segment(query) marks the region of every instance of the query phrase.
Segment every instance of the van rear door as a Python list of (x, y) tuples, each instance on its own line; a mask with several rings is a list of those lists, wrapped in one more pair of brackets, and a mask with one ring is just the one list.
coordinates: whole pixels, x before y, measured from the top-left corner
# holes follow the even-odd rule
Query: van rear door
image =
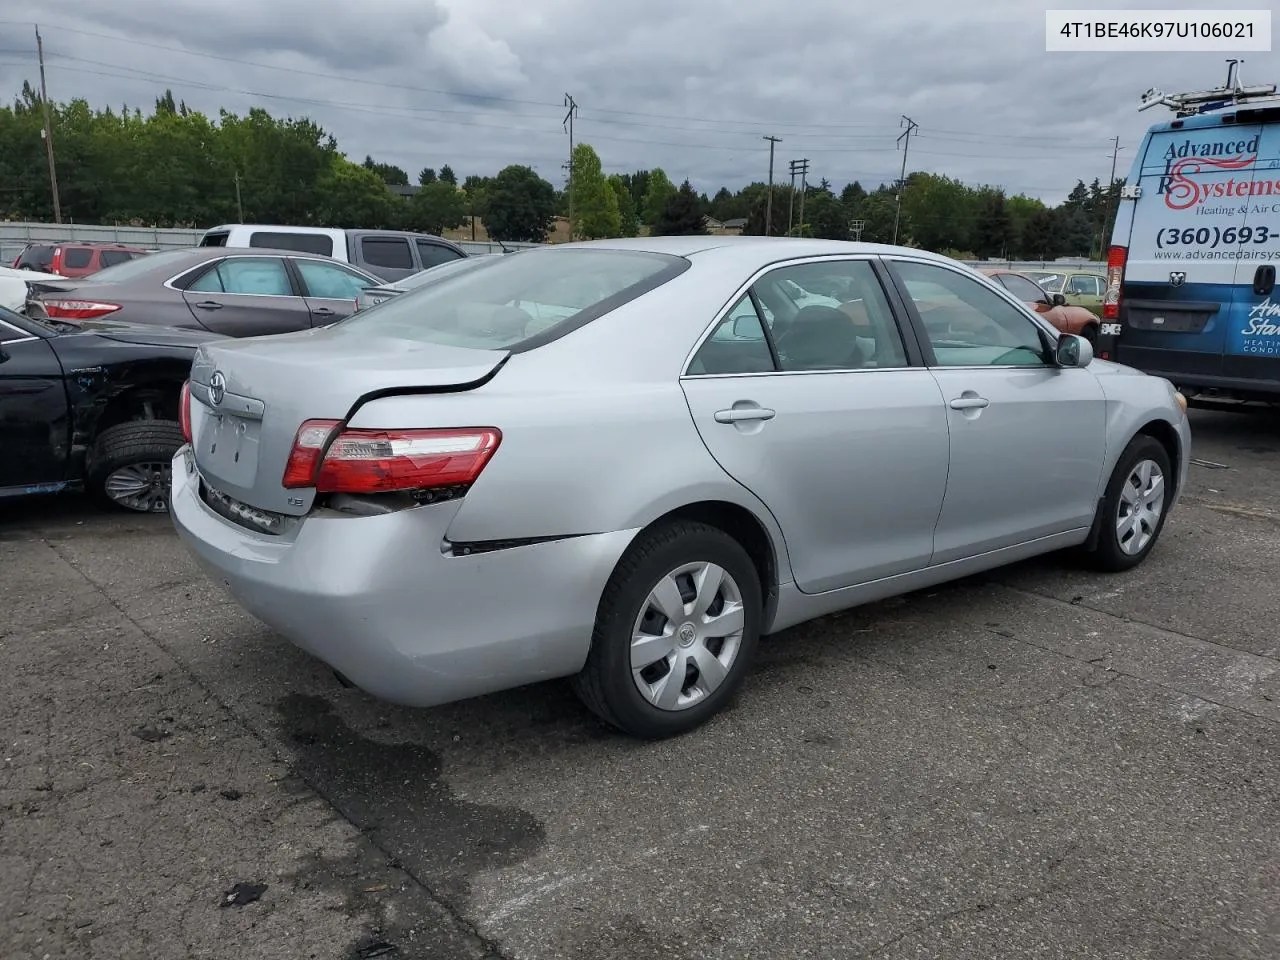
[[(1236, 273), (1238, 296), (1243, 303), (1229, 332), (1224, 367), (1227, 376), (1280, 381), (1280, 294), (1274, 289), (1275, 273), (1280, 264), (1280, 115), (1263, 126), (1249, 205), (1247, 225)], [(1274, 107), (1268, 113), (1278, 113)]]
[(1140, 196), (1136, 203), (1129, 243), (1120, 318), (1123, 328), (1117, 360), (1144, 370), (1192, 383), (1199, 377), (1224, 377), (1224, 356), (1247, 308), (1241, 285), (1253, 275), (1240, 264), (1241, 253), (1251, 243), (1251, 194), (1262, 130), (1261, 125), (1224, 124), (1215, 117), (1186, 120), (1184, 128), (1153, 131), (1140, 162)]

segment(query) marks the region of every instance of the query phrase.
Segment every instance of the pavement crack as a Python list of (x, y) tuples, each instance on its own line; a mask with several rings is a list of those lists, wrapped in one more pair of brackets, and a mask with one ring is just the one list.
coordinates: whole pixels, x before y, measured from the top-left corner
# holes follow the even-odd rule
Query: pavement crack
[[(52, 542), (42, 541), (56, 557), (86, 582), (106, 603), (161, 651), (183, 675), (228, 717), (266, 750), (267, 754), (291, 769), (292, 765), (265, 736), (232, 710), (230, 705), (210, 687), (159, 637), (124, 608), (113, 596)], [(412, 880), (472, 944), (491, 960), (510, 960), (510, 955), (503, 952), (499, 944), (485, 936), (430, 884), (401, 863), (398, 868)], [(388, 861), (399, 861), (394, 852), (380, 843), (363, 827), (344, 812), (323, 789), (300, 772), (294, 771), (311, 791), (325, 803), (364, 840), (387, 857)]]

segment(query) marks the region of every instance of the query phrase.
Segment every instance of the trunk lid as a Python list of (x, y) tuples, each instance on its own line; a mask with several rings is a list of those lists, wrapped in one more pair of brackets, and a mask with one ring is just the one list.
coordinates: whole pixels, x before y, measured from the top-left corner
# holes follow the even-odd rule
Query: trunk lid
[(375, 393), (427, 391), (454, 392), (471, 389), (486, 381), (508, 357), (510, 351), (473, 349), (415, 341), (347, 336), (340, 328), (323, 328), (292, 334), (207, 343), (198, 348), (192, 366), (191, 421), (195, 459), (204, 480), (217, 491), (253, 508), (298, 517), (310, 511), (316, 495), (312, 489), (286, 489), (281, 482), (298, 428), (306, 419), (346, 419), (363, 398)]

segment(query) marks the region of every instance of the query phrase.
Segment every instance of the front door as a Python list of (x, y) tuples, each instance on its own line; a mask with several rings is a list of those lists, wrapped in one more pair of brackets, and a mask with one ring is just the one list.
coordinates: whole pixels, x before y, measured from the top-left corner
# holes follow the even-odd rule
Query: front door
[(234, 256), (217, 262), (186, 287), (182, 294), (195, 319), (208, 330), (233, 337), (246, 337), (293, 332), (311, 327), (311, 315), (308, 306), (295, 289), (283, 258), (276, 256)]
[(0, 489), (36, 486), (65, 480), (71, 435), (62, 369), (50, 342), (0, 319)]
[(345, 266), (335, 262), (301, 258), (295, 258), (291, 261), (297, 272), (305, 300), (310, 313), (311, 325), (317, 327), (326, 326), (351, 315), (355, 311), (357, 298), (363, 290), (378, 283)]
[(939, 387), (950, 432), (949, 478), (935, 534), (934, 564), (944, 563), (1048, 536), (1089, 527), (1095, 512), (1106, 448), (1105, 398), (1095, 376), (1087, 369), (1061, 369), (1052, 362), (1053, 340), (1017, 305), (961, 271), (940, 264), (894, 258), (892, 264), (917, 312), (928, 340), (931, 371)]
[[(946, 487), (948, 448), (946, 410), (937, 384), (924, 366), (912, 364), (870, 260), (826, 259), (781, 266), (763, 275), (732, 309), (696, 353), (682, 383), (698, 432), (719, 466), (767, 505), (783, 533), (797, 586), (806, 593), (818, 593), (925, 568), (933, 551), (933, 531)], [(788, 290), (788, 280), (806, 293), (799, 306)], [(841, 289), (837, 307), (818, 291)]]

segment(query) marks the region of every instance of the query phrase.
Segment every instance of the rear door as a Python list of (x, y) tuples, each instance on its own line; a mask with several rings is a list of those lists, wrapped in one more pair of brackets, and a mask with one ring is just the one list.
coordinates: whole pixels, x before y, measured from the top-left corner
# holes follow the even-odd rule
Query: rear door
[[(946, 488), (948, 452), (947, 412), (938, 385), (908, 349), (872, 263), (869, 259), (830, 259), (781, 265), (762, 275), (701, 344), (681, 381), (696, 427), (710, 453), (728, 474), (756, 495), (773, 513), (785, 538), (797, 586), (806, 593), (819, 593), (925, 568), (933, 553), (933, 532)], [(806, 298), (820, 298), (834, 276), (848, 292), (838, 308), (817, 301), (798, 308), (786, 286), (795, 283)]]
[(1225, 375), (1224, 357), (1238, 337), (1247, 311), (1246, 285), (1253, 272), (1240, 257), (1254, 257), (1255, 235), (1266, 236), (1280, 228), (1280, 217), (1272, 220), (1255, 213), (1251, 195), (1262, 131), (1261, 125), (1223, 125), (1217, 116), (1188, 120), (1182, 129), (1157, 131), (1149, 138), (1140, 166), (1140, 189), (1129, 240), (1121, 310), (1122, 333), (1117, 359), (1141, 369), (1174, 377), (1220, 377)]
[(366, 277), (346, 266), (330, 261), (294, 257), (291, 262), (296, 272), (313, 326), (324, 326), (351, 315), (355, 311), (358, 297), (363, 290), (378, 284), (376, 280)]
[(1276, 272), (1280, 265), (1280, 117), (1262, 127), (1247, 220), (1236, 272), (1237, 299), (1240, 303), (1228, 333), (1224, 372), (1227, 376), (1280, 381), (1280, 294), (1275, 287)]
[(184, 289), (183, 296), (192, 313), (200, 324), (210, 331), (234, 337), (245, 337), (292, 332), (309, 328), (311, 324), (310, 310), (294, 284), (284, 259), (276, 256), (236, 256), (217, 261)]

